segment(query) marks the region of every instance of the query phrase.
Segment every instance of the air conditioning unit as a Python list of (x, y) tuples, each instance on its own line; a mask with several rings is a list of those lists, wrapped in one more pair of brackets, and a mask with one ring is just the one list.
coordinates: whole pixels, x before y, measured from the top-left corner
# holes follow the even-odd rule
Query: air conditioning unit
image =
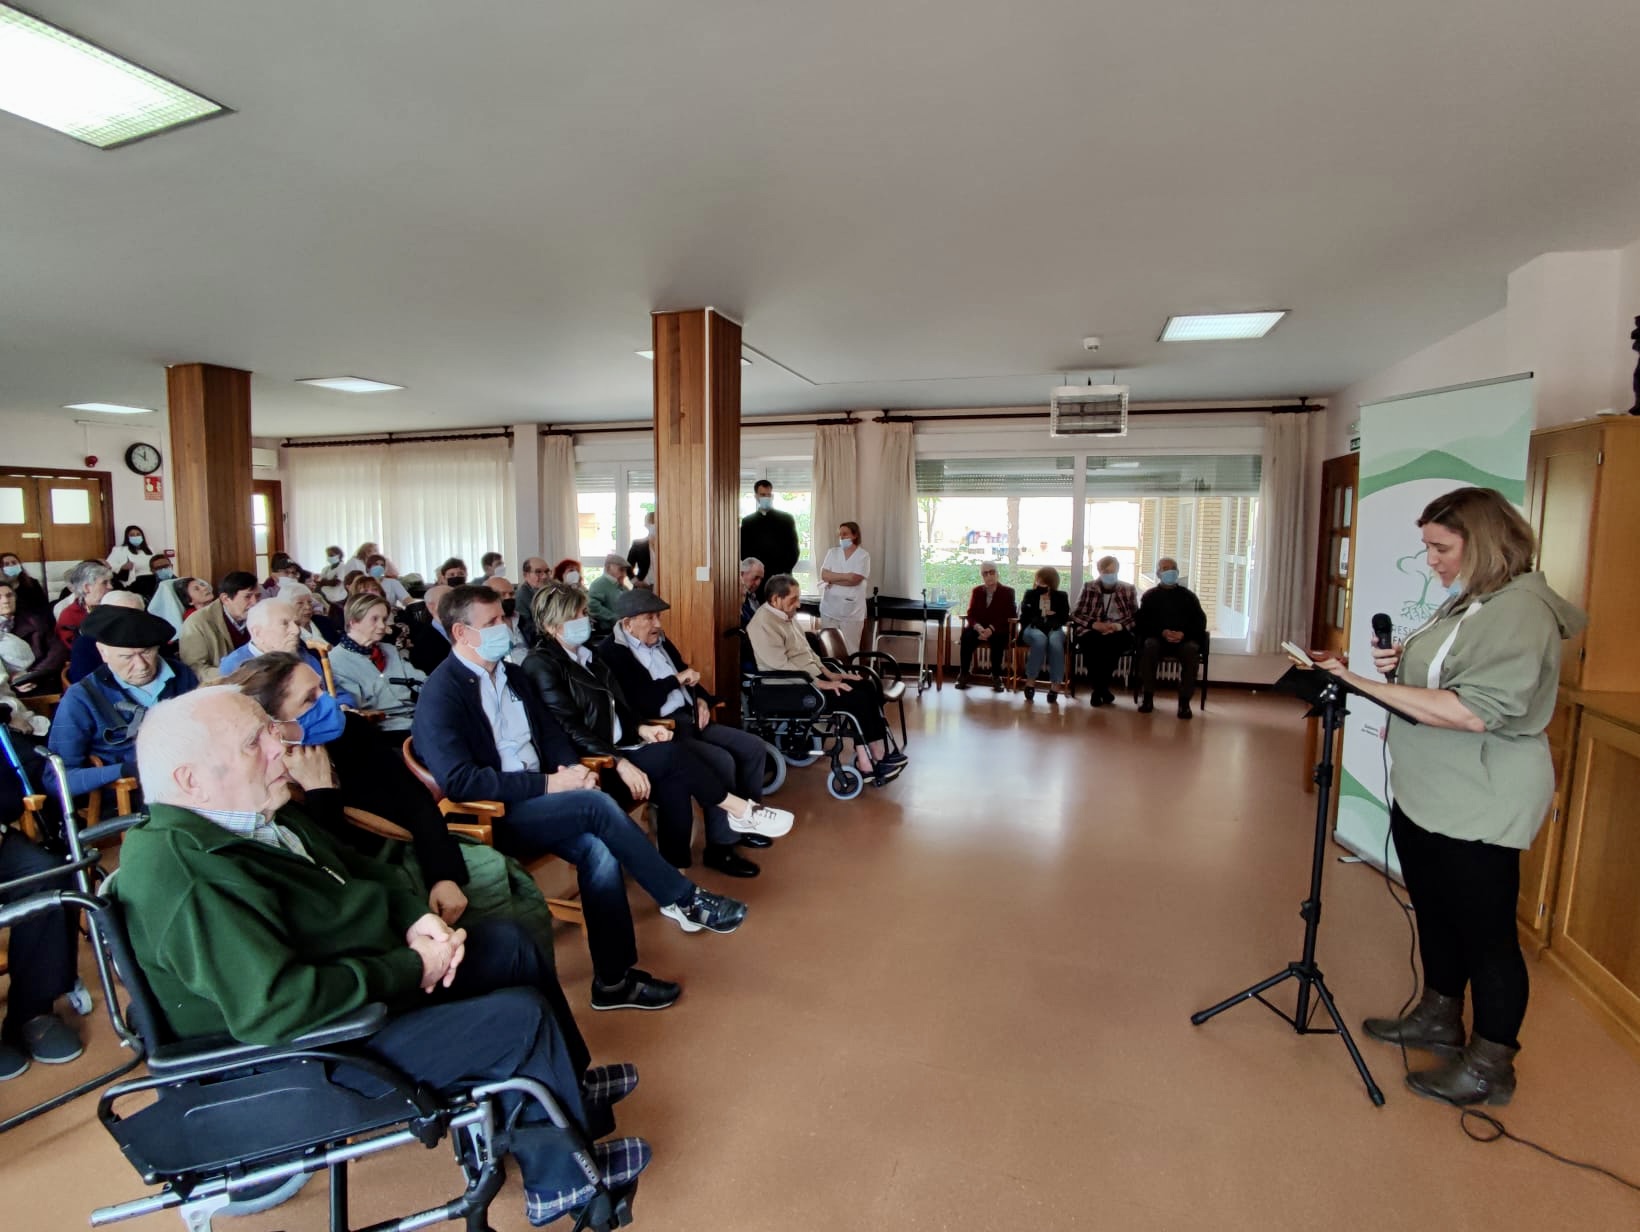
[(1053, 390), (1050, 401), (1050, 436), (1055, 437), (1121, 437), (1126, 435), (1130, 386), (1125, 385), (1088, 385), (1084, 386), (1062, 386)]
[(253, 470), (262, 470), (277, 471), (279, 467), (279, 455), (277, 449), (253, 448), (251, 452), (251, 462)]

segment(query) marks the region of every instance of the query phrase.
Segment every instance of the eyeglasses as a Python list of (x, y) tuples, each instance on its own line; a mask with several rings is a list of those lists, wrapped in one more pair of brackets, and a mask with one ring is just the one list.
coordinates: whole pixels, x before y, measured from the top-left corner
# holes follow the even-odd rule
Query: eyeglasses
[(283, 721), (277, 720), (269, 720), (266, 730), (277, 740), (285, 746), (300, 746), (303, 742), (301, 738), (302, 734), (300, 723), (294, 720)]

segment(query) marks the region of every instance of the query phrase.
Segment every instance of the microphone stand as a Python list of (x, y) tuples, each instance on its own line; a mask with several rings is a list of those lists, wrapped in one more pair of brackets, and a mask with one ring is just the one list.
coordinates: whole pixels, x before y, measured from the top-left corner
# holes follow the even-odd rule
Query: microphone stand
[[(1219, 1014), (1250, 999), (1256, 1000), (1292, 1026), (1297, 1034), (1335, 1034), (1341, 1038), (1375, 1107), (1386, 1102), (1340, 1013), (1316, 961), (1328, 821), (1334, 770), (1333, 744), (1347, 712), (1345, 695), (1359, 692), (1331, 673), (1293, 667), (1275, 684), (1278, 689), (1296, 694), (1312, 703), (1307, 717), (1319, 717), (1322, 722), (1321, 754), (1313, 776), (1318, 789), (1309, 891), (1298, 912), (1305, 923), (1302, 958), (1210, 1007), (1191, 1015), (1191, 1023), (1199, 1026)], [(1298, 983), (1296, 1010), (1292, 1015), (1265, 999), (1265, 993), (1290, 979)], [(1312, 1028), (1312, 992), (1334, 1024), (1332, 1028)]]

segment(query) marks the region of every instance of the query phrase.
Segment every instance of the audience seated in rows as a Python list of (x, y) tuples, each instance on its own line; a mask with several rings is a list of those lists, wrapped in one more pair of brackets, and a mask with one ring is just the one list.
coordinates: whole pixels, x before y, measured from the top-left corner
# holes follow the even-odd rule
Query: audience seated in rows
[(1116, 700), (1109, 687), (1114, 669), (1120, 657), (1134, 648), (1133, 632), (1138, 614), (1138, 595), (1134, 585), (1120, 580), (1120, 564), (1116, 557), (1107, 555), (1097, 562), (1098, 576), (1084, 584), (1071, 620), (1072, 632), (1090, 674), (1090, 703), (1096, 707), (1112, 704)]
[(960, 639), (960, 665), (956, 688), (963, 691), (970, 686), (970, 671), (975, 651), (982, 642), (989, 649), (994, 691), (1001, 692), (1004, 666), (1010, 645), (1012, 625), (1018, 615), (1015, 592), (1012, 587), (1000, 585), (998, 565), (986, 561), (980, 568), (981, 584), (972, 589)]
[(1177, 561), (1162, 557), (1157, 566), (1158, 585), (1147, 591), (1140, 605), (1136, 623), (1136, 635), (1139, 645), (1139, 672), (1142, 695), (1138, 710), (1147, 714), (1153, 710), (1153, 698), (1159, 661), (1164, 657), (1176, 659), (1181, 667), (1177, 714), (1182, 719), (1192, 718), (1191, 699), (1194, 693), (1207, 633), (1207, 618), (1196, 594), (1181, 584)]
[(249, 634), (244, 623), (250, 609), (261, 597), (261, 589), (253, 573), (236, 570), (225, 575), (214, 588), (215, 598), (186, 619), (180, 641), (181, 657), (203, 684), (215, 679), (220, 673), (220, 662), (231, 652), (249, 641)]
[[(174, 664), (161, 653), (172, 637), (170, 624), (151, 613), (104, 605), (94, 610), (84, 624), (81, 636), (93, 639), (104, 664), (65, 693), (52, 722), (48, 747), (62, 759), (68, 774), (68, 791), (76, 797), (100, 790), (122, 777), (134, 776), (136, 739), (148, 712), (161, 701), (190, 693), (199, 682), (187, 664)], [(93, 755), (103, 764), (91, 765)]]
[(594, 1009), (662, 1009), (676, 1001), (682, 989), (637, 967), (637, 949), (623, 875), (624, 868), (684, 931), (732, 932), (744, 920), (745, 904), (703, 891), (664, 860), (618, 805), (599, 790), (597, 777), (580, 763), (577, 751), (519, 669), (503, 661), (511, 642), (498, 595), (487, 587), (456, 587), (441, 597), (438, 616), (451, 635), (454, 653), (428, 677), (415, 712), (413, 751), (450, 799), (500, 801), (507, 812), (494, 824), (499, 848), (523, 860), (549, 851), (576, 866), (594, 972), (591, 1000)]
[[(95, 639), (85, 635), (83, 625), (71, 644), (66, 672), (67, 682), (72, 685), (97, 669), (104, 662)], [(146, 611), (146, 605), (140, 595), (128, 590), (113, 590), (104, 596), (98, 605), (98, 610), (104, 607), (125, 608), (129, 610)]]
[(777, 574), (765, 583), (766, 600), (748, 623), (747, 632), (759, 671), (798, 671), (810, 678), (823, 695), (827, 712), (845, 712), (853, 717), (863, 738), (855, 746), (855, 765), (867, 781), (881, 787), (903, 772), (907, 758), (903, 752), (886, 750), (887, 726), (882, 714), (882, 697), (871, 681), (856, 673), (832, 669), (824, 664), (793, 621), (801, 601), (799, 583), (789, 574)]
[(351, 693), (363, 708), (384, 713), (380, 728), (385, 732), (409, 732), (416, 691), (426, 678), (423, 673), (402, 658), (397, 647), (387, 637), (392, 616), (386, 599), (374, 594), (357, 594), (348, 600), (344, 614), (345, 637), (330, 651), (329, 659), (337, 688)]
[[(527, 1077), (545, 1084), (580, 1131), (599, 1138), (614, 1126), (608, 1105), (637, 1081), (632, 1067), (595, 1070), (549, 965), (529, 931), (511, 920), (489, 919), (455, 930), (369, 860), (337, 842), (309, 816), (340, 809), (329, 760), (319, 748), (284, 746), (263, 709), (235, 688), (210, 688), (158, 707), (140, 737), (138, 757), (150, 805), (149, 820), (126, 834), (116, 886), (136, 959), (175, 1033), (184, 1039), (223, 1033), (248, 1044), (279, 1044), (373, 1001), (386, 1002), (395, 1016), (365, 1045), (368, 1052), (437, 1091), (463, 1081)], [(528, 1101), (510, 1147), (523, 1176), (527, 1218), (539, 1227), (585, 1204), (593, 1195), (571, 1154), (572, 1141)], [(629, 1181), (649, 1160), (648, 1144), (628, 1137), (594, 1147), (593, 1163), (608, 1184)], [(308, 794), (301, 809), (288, 804), (293, 779)]]
[[(591, 583), (586, 591), (590, 616), (594, 634), (599, 637), (607, 636), (617, 620), (616, 607), (617, 598), (626, 590), (625, 584), (628, 568), (626, 559), (617, 553), (610, 553), (605, 557), (603, 571)], [(537, 624), (539, 630), (539, 615), (537, 610)]]
[(103, 561), (87, 560), (78, 563), (70, 570), (67, 579), (69, 593), (54, 609), (57, 637), (65, 648), (70, 648), (81, 624), (89, 613), (113, 587), (113, 573)]
[(1060, 577), (1057, 570), (1049, 565), (1036, 570), (1033, 587), (1020, 601), (1020, 640), (1027, 650), (1023, 691), (1027, 701), (1034, 699), (1036, 682), (1046, 656), (1049, 672), (1048, 703), (1057, 706), (1059, 690), (1064, 686), (1066, 667), (1066, 629), (1070, 614), (1068, 597), (1060, 588)]
[[(701, 806), (706, 820), (706, 866), (734, 877), (756, 876), (759, 866), (734, 852), (740, 833), (766, 833), (775, 838), (790, 826), (790, 813), (757, 809), (751, 801), (734, 795), (709, 762), (697, 756), (698, 742), (672, 743), (672, 732), (652, 721), (659, 716), (634, 711), (608, 665), (590, 652), (591, 622), (587, 612), (587, 596), (577, 588), (555, 583), (536, 598), (536, 622), (542, 636), (522, 664), (525, 677), (582, 757), (608, 757), (615, 763), (602, 777), (602, 788), (627, 810), (637, 801), (652, 800), (657, 812), (657, 841), (661, 855), (677, 869), (691, 866), (692, 800)], [(666, 608), (650, 591), (622, 593), (619, 602), (645, 597)]]

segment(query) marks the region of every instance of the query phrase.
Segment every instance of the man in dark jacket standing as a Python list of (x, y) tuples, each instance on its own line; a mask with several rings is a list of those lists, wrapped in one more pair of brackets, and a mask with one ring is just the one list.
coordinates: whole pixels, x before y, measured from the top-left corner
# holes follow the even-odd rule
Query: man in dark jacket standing
[(791, 515), (773, 508), (773, 487), (769, 480), (760, 480), (753, 486), (758, 508), (742, 520), (740, 535), (740, 558), (755, 557), (763, 563), (766, 577), (792, 573), (800, 557), (800, 548), (795, 521)]
[(1177, 561), (1163, 557), (1158, 563), (1158, 584), (1143, 596), (1136, 622), (1136, 636), (1140, 649), (1139, 665), (1142, 693), (1139, 712), (1150, 713), (1153, 709), (1153, 693), (1160, 659), (1165, 656), (1177, 659), (1180, 665), (1178, 718), (1189, 720), (1192, 716), (1191, 699), (1194, 693), (1201, 662), (1201, 651), (1207, 636), (1207, 620), (1198, 598), (1192, 591), (1181, 585)]

